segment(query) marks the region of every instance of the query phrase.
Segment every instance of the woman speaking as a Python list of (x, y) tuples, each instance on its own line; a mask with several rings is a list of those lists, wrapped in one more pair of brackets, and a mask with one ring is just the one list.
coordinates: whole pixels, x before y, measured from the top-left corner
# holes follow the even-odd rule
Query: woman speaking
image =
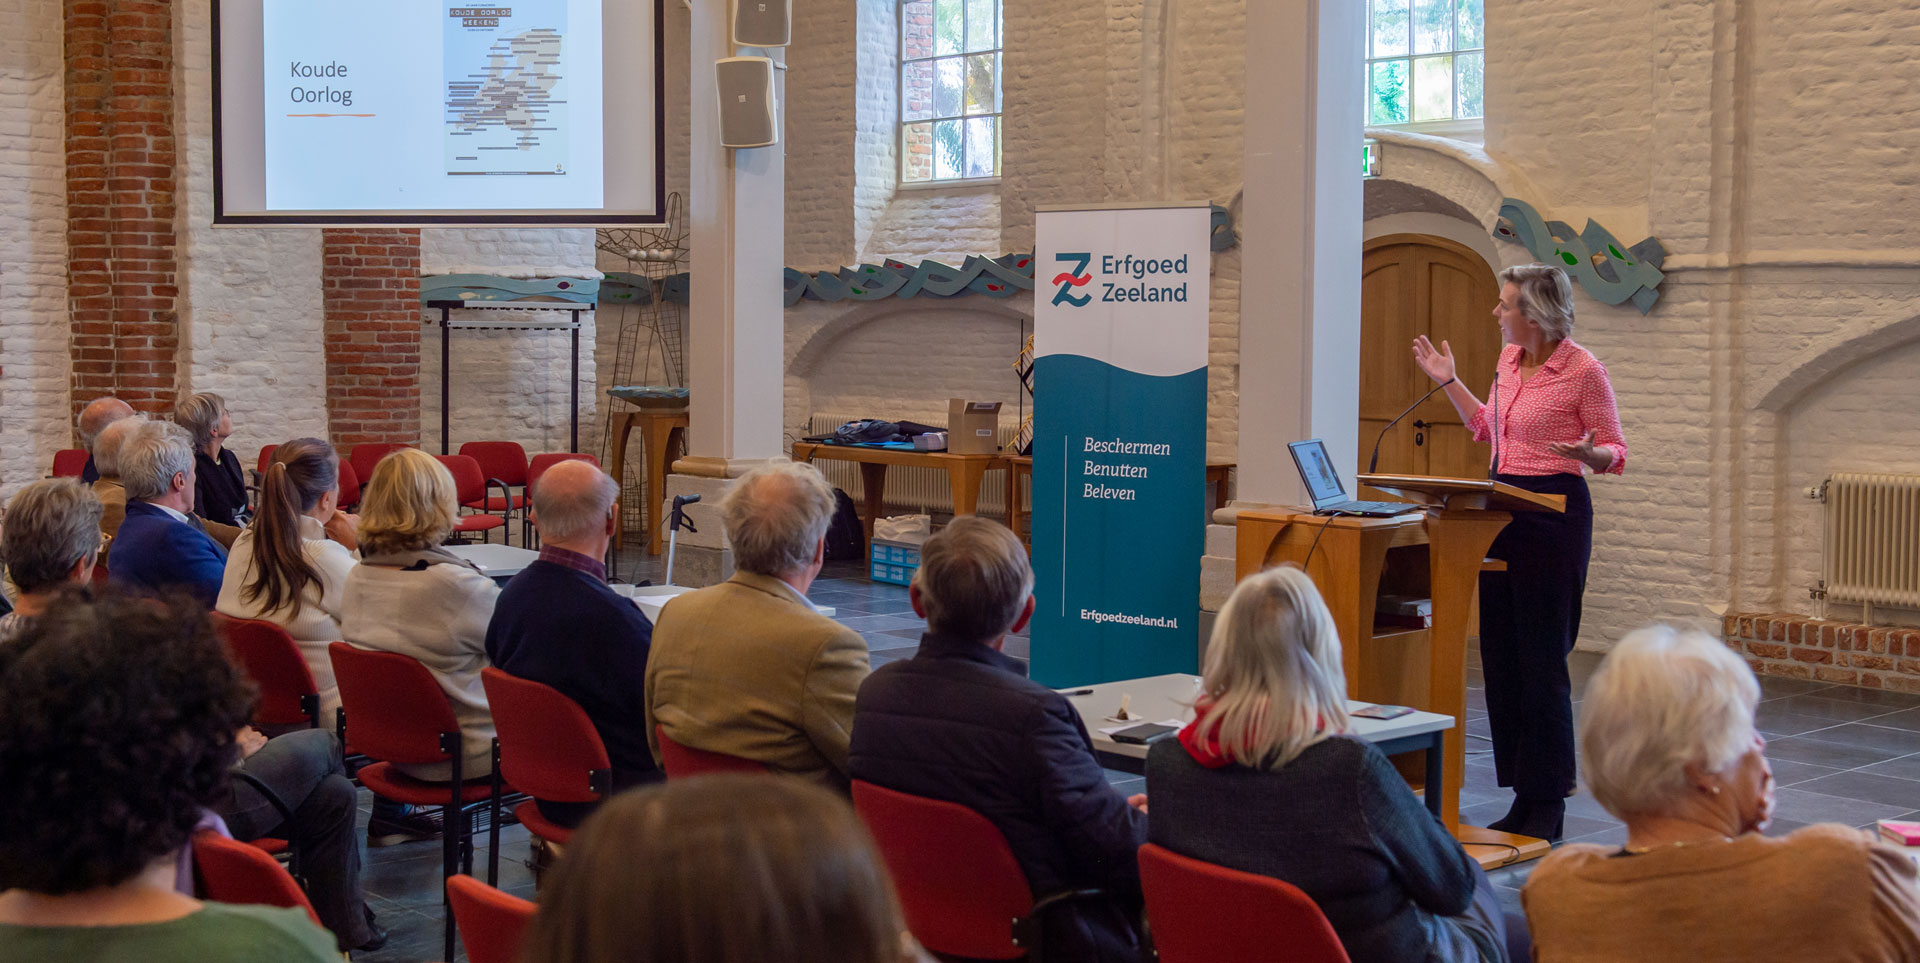
[(1552, 840), (1562, 837), (1566, 797), (1575, 790), (1575, 754), (1567, 657), (1577, 639), (1591, 544), (1592, 510), (1584, 472), (1621, 473), (1628, 453), (1605, 366), (1571, 339), (1574, 317), (1571, 282), (1558, 268), (1535, 264), (1500, 271), (1501, 293), (1494, 315), (1506, 344), (1497, 362), (1490, 399), (1485, 405), (1455, 378), (1456, 364), (1446, 341), (1437, 350), (1424, 335), (1413, 342), (1414, 360), (1429, 377), (1446, 385), (1446, 393), (1477, 441), (1492, 441), (1492, 478), (1533, 492), (1565, 496), (1565, 513), (1517, 512), (1495, 541), (1488, 556), (1507, 562), (1507, 572), (1480, 575), (1480, 647), (1498, 785), (1515, 788), (1510, 812), (1489, 828)]

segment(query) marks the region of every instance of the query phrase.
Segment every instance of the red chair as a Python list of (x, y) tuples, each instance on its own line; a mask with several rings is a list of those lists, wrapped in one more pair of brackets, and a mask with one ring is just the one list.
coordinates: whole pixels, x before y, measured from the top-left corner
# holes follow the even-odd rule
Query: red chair
[[(533, 493), (539, 477), (555, 464), (571, 460), (582, 460), (599, 467), (599, 462), (593, 455), (582, 453), (545, 453), (532, 457), (529, 465), (524, 497), (528, 505), (532, 504)], [(531, 547), (537, 546), (537, 533), (533, 531), (527, 517), (523, 514), (523, 545)]]
[(338, 466), (338, 485), (339, 495), (336, 506), (342, 510), (348, 510), (358, 505), (361, 497), (361, 483), (359, 474), (350, 461), (341, 459)]
[(661, 726), (656, 725), (655, 731), (661, 751), (662, 767), (669, 779), (677, 779), (712, 773), (765, 773), (769, 770), (763, 763), (734, 756), (681, 745), (667, 736)]
[[(376, 794), (401, 803), (443, 807), (443, 878), (472, 869), (472, 812), (491, 798), (492, 779), (465, 781), (461, 733), (454, 712), (431, 672), (417, 660), (398, 654), (360, 649), (343, 642), (334, 642), (328, 647), (341, 697), (343, 727), (351, 725), (353, 750), (377, 761), (358, 770), (358, 780)], [(412, 778), (394, 768), (394, 764), (451, 763), (452, 780), (444, 785)], [(450, 913), (445, 920), (445, 960), (454, 959), (454, 923)]]
[(538, 908), (534, 902), (504, 893), (468, 875), (458, 874), (446, 880), (447, 894), (460, 935), (466, 947), (469, 963), (516, 963), (525, 930)]
[(1038, 914), (1068, 899), (1104, 895), (1096, 889), (1066, 891), (1035, 900), (1027, 879), (1000, 831), (983, 816), (959, 804), (909, 795), (857, 780), (851, 785), (855, 808), (876, 843), (896, 887), (910, 932), (925, 948), (935, 953), (979, 959), (1040, 959)]
[(226, 642), (231, 653), (260, 691), (252, 722), (257, 726), (279, 726), (305, 725), (310, 728), (320, 728), (320, 699), (316, 683), (295, 640), (278, 624), (261, 620), (239, 619), (214, 612), (212, 619), (215, 628)]
[(63, 449), (55, 453), (50, 478), (81, 477), (90, 456), (85, 449)]
[(259, 451), (255, 470), (258, 475), (264, 476), (279, 445), (264, 445)]
[(376, 464), (389, 453), (410, 446), (394, 443), (365, 443), (354, 446), (348, 458), (358, 478), (364, 481), (369, 480)]
[(211, 830), (201, 830), (192, 838), (192, 856), (197, 889), (204, 898), (222, 903), (267, 905), (303, 909), (317, 926), (323, 926), (308, 899), (294, 879), (274, 858), (256, 847), (229, 839)]
[[(533, 797), (557, 802), (580, 803), (596, 802), (612, 790), (611, 760), (592, 722), (576, 702), (547, 685), (516, 677), (491, 666), (482, 669), (482, 679), (497, 732), (495, 776)], [(512, 814), (534, 835), (561, 845), (569, 841), (573, 830), (553, 823), (540, 814), (537, 804), (530, 800), (515, 807)], [(491, 803), (492, 848), (489, 861), (489, 883), (497, 880), (500, 793), (495, 793)]]
[(1296, 886), (1271, 877), (1243, 872), (1192, 859), (1150, 843), (1139, 848), (1139, 869), (1155, 946), (1161, 963), (1350, 963), (1340, 939), (1317, 905)]
[[(464, 506), (470, 503), (487, 501), (490, 484), (474, 457), (457, 455), (433, 455), (452, 475), (455, 485), (457, 502)], [(503, 529), (503, 543), (506, 539), (506, 519), (502, 516), (486, 514), (459, 515), (454, 530), (455, 534), (482, 533), (483, 541), (487, 540), (487, 532), (496, 529)], [(507, 493), (503, 485), (500, 490), (504, 497)]]
[(497, 484), (505, 490), (505, 494), (496, 496), (491, 494), (473, 503), (464, 503), (462, 507), (485, 512), (521, 513), (523, 517), (528, 503), (525, 489), (529, 474), (529, 458), (520, 444), (504, 441), (463, 442), (457, 453), (474, 458), (478, 463), (490, 489)]

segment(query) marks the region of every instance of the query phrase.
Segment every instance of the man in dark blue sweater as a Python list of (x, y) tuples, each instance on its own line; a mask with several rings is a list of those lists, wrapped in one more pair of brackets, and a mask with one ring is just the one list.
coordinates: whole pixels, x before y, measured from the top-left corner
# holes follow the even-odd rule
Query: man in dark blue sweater
[[(612, 507), (619, 491), (615, 482), (595, 466), (583, 461), (565, 461), (543, 473), (533, 498), (533, 520), (543, 542), (540, 557), (512, 579), (498, 597), (484, 644), (491, 662), (505, 673), (551, 686), (580, 705), (600, 735), (612, 763), (615, 791), (662, 779), (649, 749), (644, 718), (644, 681), (652, 627), (638, 607), (606, 586), (603, 560), (616, 523)], [(594, 805), (538, 800), (541, 815), (561, 825), (575, 826)]]
[(1000, 652), (1006, 635), (1023, 627), (1033, 614), (1033, 577), (1024, 548), (1009, 529), (979, 516), (962, 516), (926, 542), (911, 593), (914, 608), (929, 624), (915, 658), (883, 666), (863, 683), (856, 699), (851, 749), (851, 777), (895, 791), (961, 804), (988, 818), (1005, 837), (1037, 900), (1067, 889), (1103, 888), (1106, 899), (1070, 899), (1043, 912), (1042, 931), (1048, 957), (1093, 963), (1130, 963), (1140, 957), (1136, 931), (1140, 902), (1136, 849), (1147, 840), (1146, 796), (1124, 797), (1108, 784), (1081, 719), (1064, 696), (1026, 678), (1024, 663)]

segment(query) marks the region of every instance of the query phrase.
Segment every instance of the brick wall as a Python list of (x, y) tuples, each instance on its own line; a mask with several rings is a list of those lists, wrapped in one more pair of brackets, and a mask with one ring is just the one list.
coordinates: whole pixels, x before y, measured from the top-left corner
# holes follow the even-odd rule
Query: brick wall
[(72, 352), (70, 410), (74, 413), (97, 396), (115, 394), (142, 411), (170, 411), (176, 387), (175, 356), (178, 345), (173, 68), (173, 10), (164, 0), (67, 0), (64, 4), (67, 194), (68, 294)]
[(1757, 674), (1855, 685), (1920, 693), (1920, 629), (1867, 625), (1849, 622), (1816, 620), (1790, 613), (1729, 614), (1723, 621), (1723, 636), (1730, 648), (1743, 655)]
[(418, 400), (420, 389), (420, 230), (326, 229), (322, 241), (322, 286), (326, 340), (327, 405), (332, 440), (344, 450), (360, 443), (379, 442), (419, 445), (421, 438)]

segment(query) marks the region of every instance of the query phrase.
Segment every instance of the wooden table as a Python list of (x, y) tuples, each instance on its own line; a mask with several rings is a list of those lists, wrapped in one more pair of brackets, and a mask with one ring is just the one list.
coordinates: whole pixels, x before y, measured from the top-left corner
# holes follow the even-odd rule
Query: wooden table
[[(1032, 513), (1022, 508), (1022, 492), (1031, 486), (1031, 477), (1033, 460), (1031, 456), (1009, 456), (1007, 460), (1010, 464), (1008, 524), (1024, 541), (1030, 539), (1030, 533), (1022, 528), (1023, 520)], [(1215, 497), (1214, 505), (1209, 510), (1209, 521), (1212, 510), (1227, 506), (1229, 498), (1230, 474), (1237, 464), (1232, 462), (1210, 462), (1206, 466), (1205, 483), (1213, 488)], [(1028, 480), (1025, 488), (1021, 484), (1022, 479)]]
[[(650, 501), (644, 513), (648, 521), (648, 554), (659, 555), (663, 529), (661, 509), (670, 451), (677, 435), (680, 446), (684, 450), (689, 422), (688, 407), (682, 406), (673, 408), (647, 408), (616, 411), (611, 416), (611, 475), (624, 491), (625, 454), (630, 433), (636, 426), (641, 428), (647, 467), (647, 497)], [(619, 547), (623, 540), (624, 524), (615, 528), (615, 547)]]
[(987, 470), (1010, 468), (1008, 456), (1000, 454), (969, 454), (831, 445), (800, 442), (793, 444), (792, 459), (810, 463), (816, 458), (854, 462), (860, 465), (866, 508), (863, 523), (867, 539), (871, 542), (875, 519), (882, 513), (886, 472), (889, 466), (929, 468), (946, 472), (950, 482), (955, 515), (975, 514), (982, 479)]

